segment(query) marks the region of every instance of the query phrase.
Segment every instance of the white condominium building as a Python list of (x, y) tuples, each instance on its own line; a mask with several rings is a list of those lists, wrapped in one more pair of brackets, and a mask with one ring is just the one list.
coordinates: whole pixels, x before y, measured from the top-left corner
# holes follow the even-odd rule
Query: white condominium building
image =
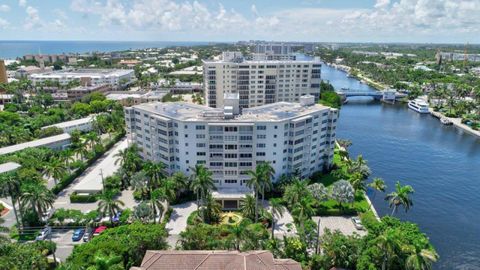
[(61, 85), (66, 85), (70, 82), (77, 80), (84, 86), (88, 86), (109, 85), (113, 87), (117, 87), (129, 84), (136, 80), (134, 70), (126, 69), (78, 69), (80, 70), (68, 71), (56, 71), (33, 74), (29, 75), (29, 78), (34, 85), (48, 81), (57, 82)]
[(226, 105), (225, 110), (182, 102), (166, 103), (148, 103), (125, 108), (125, 116), (128, 132), (132, 139), (141, 149), (142, 158), (164, 163), (170, 173), (180, 171), (188, 175), (192, 174), (192, 168), (197, 164), (203, 164), (213, 172), (213, 178), (218, 189), (214, 196), (221, 199), (227, 192), (233, 196), (225, 196), (228, 200), (222, 200), (224, 208), (236, 208), (238, 201), (230, 200), (235, 197), (231, 193), (232, 189), (242, 195), (249, 190), (245, 188), (248, 177), (247, 170), (254, 170), (257, 163), (263, 161), (270, 162), (275, 171), (274, 182), (283, 174), (296, 174), (307, 177), (316, 172), (330, 166), (332, 162), (336, 124), (338, 113), (336, 109), (314, 103), (314, 96), (302, 97), (301, 103), (293, 103), (281, 102), (245, 109), (241, 115), (235, 115)]
[(313, 95), (317, 101), (320, 94), (321, 70), (321, 63), (319, 59), (311, 60), (260, 60), (258, 56), (254, 56), (254, 60), (247, 60), (239, 53), (225, 52), (221, 60), (207, 60), (203, 61), (204, 69), (204, 84), (205, 88), (206, 104), (211, 107), (218, 108), (223, 108), (224, 104), (223, 100), (224, 94), (234, 93), (238, 93), (240, 97), (240, 108), (249, 108), (277, 102), (298, 102), (301, 95)]

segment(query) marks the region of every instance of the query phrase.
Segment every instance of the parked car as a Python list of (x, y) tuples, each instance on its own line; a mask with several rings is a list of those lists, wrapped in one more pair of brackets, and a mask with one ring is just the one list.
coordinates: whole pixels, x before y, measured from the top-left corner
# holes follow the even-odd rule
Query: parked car
[(36, 237), (36, 241), (41, 241), (45, 240), (49, 237), (52, 232), (52, 231), (51, 227), (47, 227), (49, 226), (46, 227), (40, 231), (40, 234)]
[(83, 238), (83, 242), (87, 242), (90, 241), (90, 240), (93, 236), (93, 232), (92, 228), (88, 227), (85, 233), (84, 234)]
[(119, 220), (122, 213), (122, 211), (118, 211), (114, 216), (112, 220), (114, 223), (117, 223), (121, 220)]
[(352, 217), (351, 219), (356, 229), (360, 230), (364, 230), (364, 228), (361, 221), (359, 217)]
[(56, 209), (52, 207), (53, 208), (50, 208), (42, 214), (42, 219), (41, 217), (42, 222), (48, 222), (48, 220), (52, 217), (55, 212)]
[(101, 233), (107, 229), (107, 227), (105, 226), (100, 226), (98, 227), (94, 230), (93, 237), (100, 235)]
[(85, 229), (83, 228), (78, 229), (74, 230), (74, 232), (72, 236), (72, 241), (80, 241), (84, 235), (85, 233)]

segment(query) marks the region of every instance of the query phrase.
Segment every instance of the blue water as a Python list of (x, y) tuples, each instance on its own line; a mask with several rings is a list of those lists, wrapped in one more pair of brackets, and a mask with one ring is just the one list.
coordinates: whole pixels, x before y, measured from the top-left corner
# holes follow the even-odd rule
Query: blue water
[[(438, 120), (429, 115), (421, 115), (408, 109), (404, 104), (388, 105), (365, 98), (351, 99), (341, 110), (337, 131), (337, 137), (350, 139), (354, 144), (349, 148), (352, 156), (362, 154), (368, 161), (373, 173), (372, 177), (382, 177), (388, 186), (387, 192), (391, 192), (397, 180), (410, 185), (416, 190), (413, 196), (414, 206), (406, 215), (401, 209), (397, 215), (402, 219), (417, 223), (423, 232), (427, 234), (442, 259), (434, 265), (434, 269), (480, 269), (480, 139), (464, 133), (452, 126), (443, 126)], [(322, 69), (322, 77), (330, 82), (337, 88), (348, 88), (374, 91), (370, 87), (354, 79), (347, 78), (345, 73), (324, 65)], [(386, 215), (391, 213), (383, 194), (369, 195), (380, 215)]]
[(212, 43), (206, 42), (174, 42), (164, 41), (150, 42), (146, 41), (136, 42), (98, 41), (4, 41), (0, 40), (0, 58), (9, 59), (14, 59), (29, 54), (37, 54), (40, 52), (43, 54), (81, 53), (92, 52), (107, 52), (131, 49), (160, 48), (175, 46), (185, 46), (206, 45)]

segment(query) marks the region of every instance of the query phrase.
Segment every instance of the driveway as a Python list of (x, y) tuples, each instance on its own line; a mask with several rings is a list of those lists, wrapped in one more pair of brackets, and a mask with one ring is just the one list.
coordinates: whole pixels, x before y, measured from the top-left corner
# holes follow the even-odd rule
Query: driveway
[(172, 248), (174, 248), (179, 237), (177, 236), (186, 229), (188, 216), (197, 209), (197, 204), (194, 202), (188, 202), (183, 204), (171, 205), (173, 210), (169, 221), (166, 226), (166, 229), (169, 234), (169, 236), (167, 240)]
[(320, 235), (322, 235), (327, 227), (332, 231), (338, 230), (345, 235), (352, 235), (356, 233), (361, 236), (367, 235), (365, 230), (360, 230), (356, 229), (351, 220), (351, 216), (322, 216), (318, 217), (311, 217), (318, 225), (318, 221), (320, 218)]

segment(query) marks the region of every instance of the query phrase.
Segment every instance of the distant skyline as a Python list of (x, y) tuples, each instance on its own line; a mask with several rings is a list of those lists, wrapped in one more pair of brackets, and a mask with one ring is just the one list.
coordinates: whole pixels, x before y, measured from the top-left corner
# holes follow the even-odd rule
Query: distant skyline
[(243, 1), (221, 0), (187, 1), (156, 0), (0, 0), (0, 40), (87, 40), (144, 41), (232, 41), (253, 39), (291, 41), (342, 42), (393, 42), (416, 43), (480, 43), (480, 0), (301, 0), (297, 1), (283, 0)]

